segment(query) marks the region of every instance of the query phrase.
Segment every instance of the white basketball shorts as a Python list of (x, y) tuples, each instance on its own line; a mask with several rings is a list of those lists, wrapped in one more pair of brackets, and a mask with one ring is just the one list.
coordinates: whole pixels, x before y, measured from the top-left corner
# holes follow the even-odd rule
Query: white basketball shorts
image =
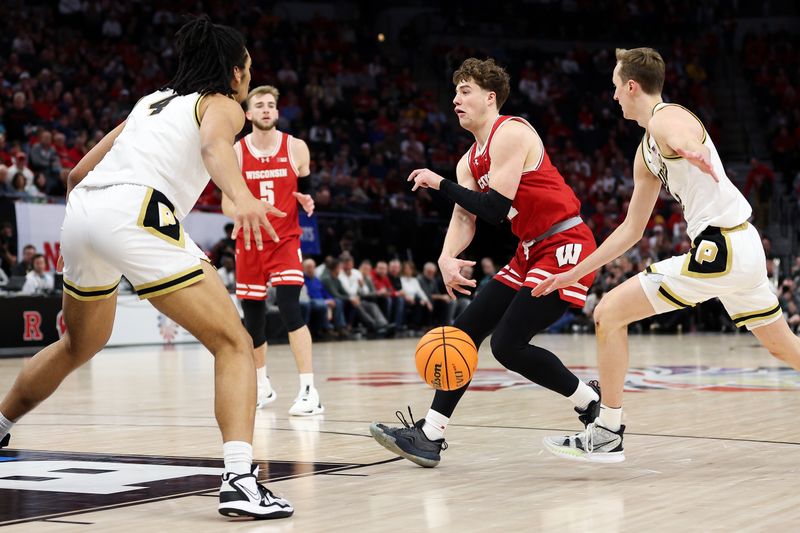
[(709, 227), (696, 237), (689, 252), (652, 264), (637, 276), (650, 302), (658, 314), (689, 307), (718, 296), (736, 326), (745, 326), (752, 329), (769, 324), (780, 318), (782, 313), (777, 297), (770, 288), (766, 270), (766, 259), (759, 234), (753, 226), (746, 222), (733, 228), (723, 228)]
[(173, 204), (161, 193), (144, 185), (121, 184), (104, 187), (77, 187), (70, 193), (61, 234), (61, 252), (64, 262), (64, 292), (79, 300), (99, 300), (113, 295), (123, 274), (128, 279), (141, 299), (163, 295), (200, 281), (204, 276), (200, 261), (209, 260), (184, 231), (182, 226), (175, 216)]

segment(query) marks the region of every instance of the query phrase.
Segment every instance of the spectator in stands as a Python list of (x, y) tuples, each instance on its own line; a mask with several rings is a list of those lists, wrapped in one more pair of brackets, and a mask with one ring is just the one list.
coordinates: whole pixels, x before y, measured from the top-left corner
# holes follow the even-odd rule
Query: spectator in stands
[[(304, 288), (306, 292), (309, 303), (309, 311), (308, 315), (304, 317), (311, 331), (315, 336), (321, 334), (326, 336), (331, 334), (333, 327), (330, 322), (331, 317), (338, 317), (335, 307), (336, 303), (330, 296), (325, 289), (315, 272), (316, 264), (314, 260), (309, 258), (303, 261), (303, 268), (305, 281)], [(343, 314), (340, 313), (343, 323)]]
[(211, 258), (217, 268), (221, 267), (221, 260), (224, 255), (228, 255), (235, 258), (235, 242), (231, 237), (234, 225), (233, 223), (226, 223), (224, 227), (224, 236), (215, 244), (211, 247), (210, 254)]
[(360, 291), (364, 284), (363, 274), (358, 270), (354, 269), (354, 259), (349, 253), (342, 253), (339, 258), (340, 268), (338, 279), (348, 297), (348, 306), (352, 307), (357, 317), (371, 333), (386, 334), (388, 323), (376, 302), (360, 298)]
[(397, 331), (400, 332), (405, 330), (405, 300), (397, 291), (394, 285), (388, 275), (388, 264), (384, 261), (378, 261), (372, 273), (372, 278), (382, 310), (389, 321), (393, 323)]
[(31, 199), (41, 199), (46, 198), (48, 191), (48, 181), (44, 172), (38, 172), (35, 176), (32, 184), (26, 188), (26, 192)]
[(428, 262), (424, 264), (422, 272), (418, 277), (419, 284), (429, 300), (432, 302), (432, 326), (452, 325), (452, 316), (455, 310), (455, 301), (450, 298), (446, 293), (442, 279), (438, 274), (437, 266), (432, 262)]
[(21, 260), (11, 269), (11, 275), (16, 276), (26, 276), (29, 272), (33, 270), (33, 259), (36, 254), (36, 247), (30, 243), (24, 246)]
[[(322, 301), (330, 310), (333, 320), (333, 324), (337, 333), (343, 337), (348, 335), (345, 314), (344, 303), (341, 298), (337, 298), (328, 291), (326, 286), (321, 277), (317, 278), (315, 270), (316, 265), (312, 259), (306, 259), (303, 264), (305, 282), (312, 308), (312, 313), (314, 308), (319, 306)], [(331, 279), (330, 272), (326, 270), (329, 279)], [(323, 324), (323, 329), (327, 329)]]
[(22, 294), (30, 294), (45, 293), (53, 290), (54, 286), (54, 279), (52, 274), (46, 271), (46, 263), (43, 254), (35, 254), (32, 260), (33, 268), (26, 276), (25, 282), (21, 291)]
[(14, 248), (14, 226), (9, 222), (2, 222), (0, 225), (0, 266), (5, 272), (5, 273), (10, 275), (12, 268), (17, 264), (17, 257), (12, 251)]
[(495, 275), (497, 271), (496, 267), (492, 258), (488, 257), (481, 258), (481, 263), (482, 277), (478, 284), (476, 288), (476, 293), (480, 291)]
[(412, 261), (404, 261), (402, 264), (400, 279), (402, 291), (407, 303), (408, 315), (408, 324), (413, 330), (430, 327), (433, 309), (433, 304), (422, 287), (417, 277), (416, 267)]
[(17, 91), (13, 96), (11, 108), (6, 110), (3, 120), (6, 130), (7, 140), (12, 143), (17, 142), (24, 143), (27, 139), (28, 129), (33, 125), (37, 123), (38, 118), (27, 102), (26, 94), (21, 91)]
[(13, 185), (15, 176), (19, 174), (24, 177), (25, 181), (23, 189), (25, 189), (33, 183), (34, 178), (34, 174), (27, 164), (27, 155), (23, 152), (18, 152), (14, 158), (14, 165), (9, 168), (8, 173), (8, 178)]
[(30, 154), (30, 167), (35, 172), (43, 172), (49, 182), (55, 182), (60, 180), (61, 164), (59, 156), (52, 142), (52, 135), (50, 131), (44, 130), (39, 135), (39, 142), (31, 147)]
[(17, 198), (26, 201), (31, 199), (31, 196), (29, 192), (29, 187), (27, 187), (24, 175), (20, 173), (16, 173), (12, 179), (11, 184), (11, 189), (10, 193)]
[(12, 189), (10, 184), (8, 168), (0, 161), (0, 195), (2, 195), (11, 192)]
[(235, 266), (234, 257), (227, 253), (222, 255), (220, 262), (220, 268), (216, 270), (222, 281), (229, 293), (234, 293), (236, 290)]

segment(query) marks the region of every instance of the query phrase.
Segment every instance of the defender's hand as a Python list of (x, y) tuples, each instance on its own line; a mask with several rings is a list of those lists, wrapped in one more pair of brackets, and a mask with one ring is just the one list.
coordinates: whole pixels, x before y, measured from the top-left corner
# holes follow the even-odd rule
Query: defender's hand
[(277, 209), (271, 204), (255, 198), (251, 195), (246, 195), (235, 204), (234, 225), (231, 238), (235, 240), (241, 229), (243, 236), (245, 249), (250, 250), (251, 235), (255, 241), (256, 247), (259, 251), (263, 249), (263, 242), (260, 228), (264, 228), (274, 242), (279, 242), (279, 237), (267, 218), (267, 214), (277, 217), (286, 217), (285, 213)]

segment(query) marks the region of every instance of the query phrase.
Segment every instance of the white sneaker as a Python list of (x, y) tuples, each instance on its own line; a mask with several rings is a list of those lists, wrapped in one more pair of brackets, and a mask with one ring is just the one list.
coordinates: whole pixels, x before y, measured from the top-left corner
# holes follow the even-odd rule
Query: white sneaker
[(222, 482), (219, 495), (219, 503), (218, 510), (220, 514), (229, 517), (250, 517), (258, 519), (274, 519), (292, 516), (294, 509), (288, 500), (276, 495), (257, 481), (258, 471), (258, 466), (254, 464), (251, 473), (239, 475), (227, 472), (222, 475)]
[(625, 461), (623, 445), (623, 437), (626, 425), (622, 425), (618, 431), (611, 430), (599, 425), (599, 419), (587, 425), (584, 431), (573, 435), (545, 437), (543, 443), (548, 451), (559, 457), (570, 460), (603, 463), (613, 463)]
[(310, 386), (306, 386), (298, 395), (289, 411), (289, 414), (295, 416), (310, 416), (324, 413), (324, 408), (321, 404), (318, 391)]
[(273, 388), (269, 387), (269, 392), (267, 395), (267, 387), (258, 387), (257, 398), (257, 409), (260, 409), (273, 402), (277, 399), (277, 394)]

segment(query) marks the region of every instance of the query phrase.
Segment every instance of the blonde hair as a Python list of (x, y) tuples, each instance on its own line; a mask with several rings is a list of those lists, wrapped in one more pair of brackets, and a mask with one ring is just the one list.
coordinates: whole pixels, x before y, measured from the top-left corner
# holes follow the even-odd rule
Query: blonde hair
[(454, 72), (452, 80), (455, 85), (472, 80), (480, 87), (485, 90), (495, 92), (496, 96), (497, 109), (499, 110), (508, 98), (510, 90), (510, 77), (503, 67), (497, 65), (493, 59), (480, 60), (476, 58), (470, 58), (465, 60), (459, 68)]
[(279, 91), (276, 87), (268, 85), (262, 85), (251, 90), (248, 94), (246, 100), (247, 107), (249, 108), (251, 99), (257, 96), (262, 96), (268, 94), (272, 95), (277, 103), (279, 96)]
[(640, 85), (645, 93), (651, 95), (656, 95), (662, 92), (665, 76), (665, 64), (661, 55), (655, 49), (643, 47), (632, 49), (616, 49), (616, 58), (620, 65), (619, 75), (623, 83), (629, 80), (634, 80)]

